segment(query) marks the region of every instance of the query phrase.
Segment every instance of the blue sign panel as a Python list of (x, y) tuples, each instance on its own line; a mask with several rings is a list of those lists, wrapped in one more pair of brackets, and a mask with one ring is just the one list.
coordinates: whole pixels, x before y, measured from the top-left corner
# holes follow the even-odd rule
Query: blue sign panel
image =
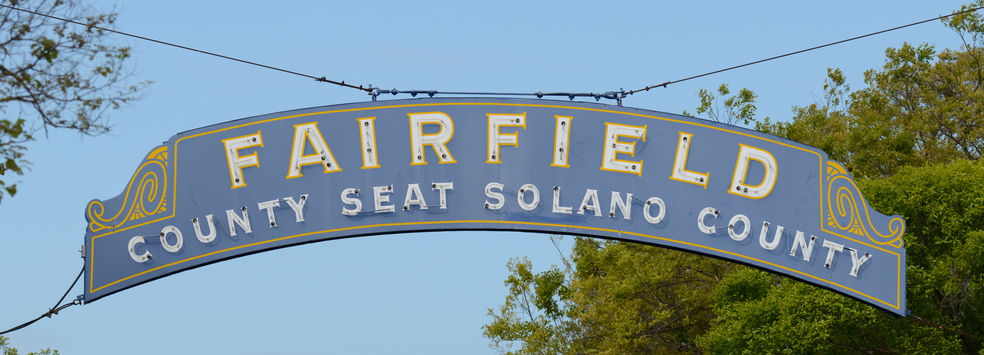
[(667, 113), (597, 104), (541, 100), (468, 98), (399, 100), (327, 106), (247, 118), (180, 133), (150, 151), (121, 195), (110, 200), (90, 202), (86, 209), (86, 302), (136, 285), (202, 265), (277, 248), (345, 237), (408, 232), (456, 230), (511, 230), (582, 235), (662, 246), (739, 262), (821, 286), (900, 315), (905, 313), (905, 250), (902, 245), (903, 220), (871, 210), (846, 170), (815, 148), (741, 128)]

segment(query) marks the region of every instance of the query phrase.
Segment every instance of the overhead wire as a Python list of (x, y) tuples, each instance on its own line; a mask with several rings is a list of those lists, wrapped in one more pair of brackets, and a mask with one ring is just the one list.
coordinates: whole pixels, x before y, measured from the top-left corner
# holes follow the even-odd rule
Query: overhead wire
[(651, 89), (661, 87), (665, 88), (669, 85), (732, 70), (794, 55), (819, 49), (856, 40), (876, 35), (901, 29), (954, 16), (976, 11), (984, 8), (984, 6), (965, 10), (947, 15), (943, 15), (933, 18), (867, 34), (850, 38), (813, 47), (768, 58), (755, 61), (731, 67), (693, 76), (678, 80), (663, 82), (665, 83), (650, 86), (640, 89), (627, 91), (621, 94), (622, 99), (629, 95), (643, 91), (648, 91)]
[(82, 303), (80, 299), (76, 299), (69, 303), (62, 305), (62, 303), (71, 290), (72, 290), (85, 271), (85, 267), (84, 264), (82, 269), (81, 269), (79, 274), (57, 303), (45, 313), (32, 320), (2, 332), (0, 332), (0, 335), (6, 334), (26, 327), (45, 317), (49, 318), (53, 315), (57, 315), (61, 311), (74, 305), (79, 305)]
[(499, 96), (535, 96), (539, 98), (546, 96), (558, 96), (567, 97), (571, 100), (577, 97), (593, 97), (597, 101), (602, 98), (619, 100), (618, 96), (623, 91), (609, 91), (602, 93), (548, 92), (516, 93), (490, 92), (474, 92), (452, 91), (422, 90), (402, 90), (394, 89), (388, 90), (370, 87), (374, 90), (371, 94), (374, 102), (376, 97), (383, 94), (390, 94), (394, 95), (401, 94), (411, 94), (414, 98), (419, 94), (426, 94), (431, 97), (437, 94), (448, 95), (476, 95)]
[(61, 21), (117, 34), (165, 45), (213, 56), (225, 59), (269, 69), (295, 75), (313, 79), (319, 82), (324, 82), (364, 91), (371, 92), (371, 88), (365, 88), (361, 85), (357, 86), (345, 83), (345, 81), (336, 81), (328, 79), (324, 76), (318, 77), (293, 71), (267, 65), (210, 52), (155, 39), (132, 34), (103, 27), (95, 26), (72, 20), (6, 5), (0, 4), (0, 7), (7, 8)]
[(665, 88), (669, 85), (720, 73), (811, 51), (876, 35), (979, 10), (984, 6), (969, 9), (888, 29), (825, 44), (747, 63), (705, 73), (677, 80), (673, 80), (635, 90), (626, 91), (622, 90), (599, 93), (592, 93), (554, 92), (546, 93), (541, 91), (530, 93), (473, 92), (443, 92), (435, 90), (383, 90), (378, 87), (347, 84), (344, 80), (340, 81), (330, 80), (323, 76), (319, 77), (210, 52), (155, 39), (106, 28), (96, 26), (37, 12), (0, 4), (0, 7), (7, 8), (32, 14), (122, 35), (217, 57), (256, 66), (313, 79), (319, 82), (324, 82), (334, 84), (367, 92), (374, 102), (380, 94), (410, 94), (415, 97), (420, 93), (427, 94), (432, 97), (437, 94), (454, 95), (522, 96), (536, 96), (540, 99), (544, 96), (565, 96), (572, 100), (576, 97), (594, 97), (596, 101), (602, 98), (615, 99), (620, 107), (623, 99), (638, 92), (660, 87)]

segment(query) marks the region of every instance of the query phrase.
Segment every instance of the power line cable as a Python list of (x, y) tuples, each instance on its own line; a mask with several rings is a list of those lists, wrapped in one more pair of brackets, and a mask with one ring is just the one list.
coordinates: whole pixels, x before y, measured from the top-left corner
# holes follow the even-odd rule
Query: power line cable
[(57, 315), (60, 311), (72, 306), (81, 304), (81, 300), (77, 299), (64, 305), (61, 304), (69, 293), (74, 287), (84, 272), (85, 268), (84, 264), (82, 269), (81, 269), (79, 274), (65, 293), (59, 300), (56, 305), (43, 314), (30, 321), (14, 327), (6, 331), (0, 332), (0, 335), (6, 334), (26, 327), (45, 317), (49, 318), (53, 315)]
[(603, 98), (616, 100), (620, 107), (624, 98), (637, 92), (644, 91), (659, 87), (665, 87), (671, 84), (678, 83), (744, 67), (777, 59), (823, 48), (856, 40), (905, 28), (979, 10), (984, 7), (977, 7), (962, 11), (896, 27), (817, 46), (768, 58), (755, 61), (686, 78), (646, 87), (642, 89), (627, 91), (621, 90), (616, 92), (612, 91), (598, 94), (594, 93), (496, 93), (474, 92), (439, 92), (435, 90), (382, 90), (370, 87), (375, 90), (370, 92), (374, 102), (378, 95), (386, 93), (397, 94), (408, 93), (415, 97), (419, 93), (425, 93), (432, 97), (436, 94), (446, 94), (461, 95), (465, 94), (478, 95), (503, 95), (530, 96), (534, 95), (540, 98), (544, 96), (567, 96), (572, 100), (576, 97), (593, 97), (597, 100)]
[(905, 28), (929, 22), (979, 10), (984, 7), (977, 7), (971, 9), (940, 16), (930, 19), (875, 32), (814, 47), (784, 54), (735, 66), (706, 73), (674, 81), (670, 81), (636, 90), (632, 90), (622, 93), (620, 98), (624, 98), (637, 92), (643, 91), (647, 91), (653, 88), (661, 87), (666, 88), (667, 85), (678, 83), (731, 70), (765, 62), (789, 56), (819, 49), (860, 39), (880, 34)]
[(371, 88), (364, 88), (362, 85), (356, 86), (348, 84), (343, 80), (339, 82), (322, 77), (318, 77), (249, 61), (210, 52), (154, 39), (102, 27), (94, 26), (87, 24), (50, 15), (6, 5), (0, 4), (0, 7), (7, 8), (57, 20), (82, 26), (89, 27), (134, 38), (183, 49), (217, 57), (238, 62), (256, 66), (313, 79), (319, 82), (324, 82), (364, 91), (371, 92)]
[(479, 95), (502, 96), (535, 96), (538, 98), (545, 96), (557, 96), (568, 97), (571, 101), (576, 97), (593, 97), (597, 101), (602, 98), (620, 100), (619, 95), (624, 91), (609, 91), (602, 93), (548, 92), (516, 93), (478, 92), (458, 92), (430, 90), (401, 90), (395, 89), (387, 90), (376, 87), (370, 87), (373, 91), (369, 94), (373, 96), (373, 101), (375, 101), (377, 96), (384, 94), (390, 94), (394, 95), (401, 94), (409, 94), (414, 97), (420, 94), (426, 94), (431, 97), (437, 94), (448, 95)]
[[(576, 97), (593, 97), (597, 100), (603, 98), (616, 100), (619, 106), (624, 98), (635, 93), (661, 87), (665, 88), (669, 85), (765, 62), (860, 39), (913, 26), (958, 15), (979, 10), (984, 7), (977, 7), (966, 10), (888, 29), (801, 50), (743, 64), (681, 79), (650, 86), (640, 89), (628, 91), (623, 90), (600, 93), (583, 93), (557, 92), (545, 93), (541, 91), (533, 93), (505, 93), (483, 92), (442, 92), (435, 90), (385, 90), (369, 85), (368, 87), (358, 86), (328, 79), (324, 76), (318, 77), (214, 53), (124, 32), (95, 26), (91, 27), (102, 30), (152, 42), (187, 50), (278, 71), (313, 79), (319, 82), (325, 82), (368, 92), (374, 102), (379, 95), (387, 93), (394, 94), (410, 94), (415, 97), (419, 93), (427, 94), (432, 97), (436, 94), (455, 95), (525, 96), (536, 96), (540, 99), (544, 96), (566, 96), (572, 100)], [(90, 26), (83, 23), (54, 16), (0, 4), (0, 7), (8, 8), (83, 26)]]

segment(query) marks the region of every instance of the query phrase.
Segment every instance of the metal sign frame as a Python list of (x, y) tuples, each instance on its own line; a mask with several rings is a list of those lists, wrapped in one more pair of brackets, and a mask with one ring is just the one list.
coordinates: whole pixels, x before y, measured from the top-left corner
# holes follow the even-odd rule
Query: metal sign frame
[(543, 100), (471, 98), (437, 99), (427, 98), (333, 105), (252, 117), (179, 133), (147, 154), (122, 194), (106, 201), (94, 200), (87, 205), (85, 298), (88, 302), (155, 279), (219, 261), (288, 246), (347, 237), (408, 232), (462, 230), (503, 230), (569, 234), (623, 240), (672, 248), (738, 262), (830, 289), (897, 315), (905, 314), (905, 250), (902, 244), (904, 220), (872, 210), (845, 169), (816, 148), (741, 128), (673, 114), (600, 104)]

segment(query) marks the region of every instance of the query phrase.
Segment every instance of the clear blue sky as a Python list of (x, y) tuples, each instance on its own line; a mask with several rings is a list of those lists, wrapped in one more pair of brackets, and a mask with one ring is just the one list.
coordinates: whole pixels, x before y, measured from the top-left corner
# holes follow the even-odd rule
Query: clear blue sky
[[(387, 88), (457, 91), (602, 91), (639, 88), (950, 13), (962, 1), (765, 1), (752, 4), (730, 1), (520, 2), (516, 1), (470, 2), (312, 1), (308, 2), (178, 1), (98, 1), (97, 6), (119, 10), (118, 30), (335, 80)], [(507, 260), (527, 255), (539, 270), (559, 262), (558, 253), (544, 234), (451, 232), (368, 237), (317, 243), (268, 252), (219, 263), (145, 284), (65, 312), (8, 336), (23, 353), (51, 346), (65, 354), (284, 354), (307, 353), (493, 354), (480, 332), (488, 309), (503, 303)], [(365, 93), (148, 42), (116, 37), (134, 47), (135, 79), (155, 81), (143, 100), (111, 114), (114, 132), (93, 138), (55, 131), (28, 147), (32, 170), (22, 177), (18, 195), (0, 202), (0, 327), (6, 329), (35, 317), (51, 307), (83, 266), (78, 252), (85, 232), (84, 208), (91, 199), (108, 199), (120, 193), (144, 155), (175, 133), (229, 120), (292, 109), (369, 100)], [(863, 71), (883, 65), (885, 49), (906, 42), (958, 47), (960, 38), (936, 22), (630, 96), (623, 105), (675, 113), (698, 107), (697, 90), (729, 83), (734, 88), (747, 87), (759, 94), (758, 116), (787, 121), (792, 105), (809, 105), (821, 91), (827, 67), (841, 67), (854, 89), (863, 87)], [(70, 293), (70, 298), (82, 293), (81, 284)]]

